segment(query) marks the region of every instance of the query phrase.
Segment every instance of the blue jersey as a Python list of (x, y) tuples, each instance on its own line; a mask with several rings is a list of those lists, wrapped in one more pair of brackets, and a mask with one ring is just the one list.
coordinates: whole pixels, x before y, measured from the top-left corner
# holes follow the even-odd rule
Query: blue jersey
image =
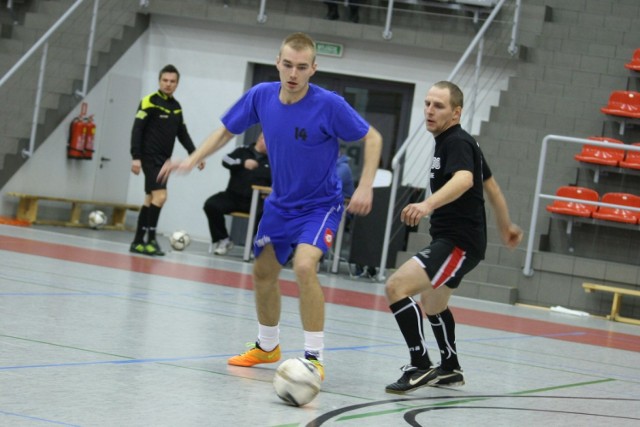
[(342, 202), (341, 183), (336, 172), (336, 165), (339, 149), (339, 138), (345, 141), (358, 141), (368, 133), (369, 125), (341, 96), (312, 84), (304, 98), (293, 104), (284, 104), (279, 100), (280, 82), (270, 82), (256, 85), (241, 97), (222, 117), (223, 124), (233, 134), (240, 134), (256, 123), (260, 123), (265, 137), (272, 174), (272, 192), (269, 197), (272, 204), (280, 209), (287, 210), (311, 209), (320, 206), (333, 205)]

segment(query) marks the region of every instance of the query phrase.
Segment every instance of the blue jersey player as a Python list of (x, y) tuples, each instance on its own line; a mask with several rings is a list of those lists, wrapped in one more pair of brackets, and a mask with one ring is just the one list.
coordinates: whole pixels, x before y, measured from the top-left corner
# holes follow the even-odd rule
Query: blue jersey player
[(277, 362), (281, 356), (279, 337), (280, 293), (278, 278), (283, 265), (293, 256), (293, 268), (299, 288), (300, 312), (304, 333), (305, 357), (313, 363), (324, 379), (323, 355), (324, 341), (324, 295), (317, 276), (317, 266), (322, 256), (331, 246), (344, 208), (340, 182), (336, 170), (340, 141), (364, 141), (364, 164), (359, 183), (346, 209), (352, 214), (365, 215), (371, 211), (373, 194), (372, 185), (381, 154), (382, 138), (378, 131), (370, 125), (339, 95), (309, 83), (317, 68), (314, 42), (307, 34), (295, 33), (285, 37), (276, 60), (280, 81), (258, 84), (245, 93), (222, 117), (223, 126), (214, 131), (195, 152), (182, 162), (167, 162), (159, 177), (165, 180), (172, 171), (188, 172), (206, 157), (217, 151), (236, 135), (259, 123), (264, 134), (272, 171), (272, 192), (266, 200), (254, 244), (255, 262), (253, 267), (256, 307), (259, 324), (257, 341), (249, 350), (228, 360), (229, 365), (250, 367), (257, 364)]

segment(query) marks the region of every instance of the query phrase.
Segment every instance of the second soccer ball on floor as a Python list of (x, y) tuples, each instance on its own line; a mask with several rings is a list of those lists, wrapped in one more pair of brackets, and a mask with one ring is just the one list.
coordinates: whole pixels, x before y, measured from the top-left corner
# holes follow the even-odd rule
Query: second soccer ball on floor
[(170, 243), (173, 249), (178, 251), (182, 251), (189, 245), (191, 241), (190, 237), (187, 232), (183, 230), (179, 230), (171, 234), (170, 239)]

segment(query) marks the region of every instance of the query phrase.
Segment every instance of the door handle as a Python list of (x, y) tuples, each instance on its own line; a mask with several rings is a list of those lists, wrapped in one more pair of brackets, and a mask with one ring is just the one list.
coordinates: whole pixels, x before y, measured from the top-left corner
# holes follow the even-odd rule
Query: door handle
[(100, 163), (99, 168), (102, 169), (103, 167), (104, 162), (112, 161), (111, 160), (110, 158), (102, 157), (100, 159)]

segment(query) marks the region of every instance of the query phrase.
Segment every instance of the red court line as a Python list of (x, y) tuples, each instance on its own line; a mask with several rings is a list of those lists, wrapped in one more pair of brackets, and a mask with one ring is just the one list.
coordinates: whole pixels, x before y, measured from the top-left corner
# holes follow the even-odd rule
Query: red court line
[[(175, 278), (242, 289), (253, 289), (251, 275), (204, 267), (193, 266), (156, 258), (116, 253), (14, 237), (0, 236), (0, 250), (39, 256), (55, 259)], [(640, 337), (633, 335), (523, 318), (477, 310), (456, 307), (452, 307), (457, 323), (490, 329), (550, 338), (579, 343), (640, 352)], [(382, 296), (356, 291), (324, 287), (325, 302), (347, 306), (380, 311), (389, 311), (386, 299)], [(297, 285), (293, 281), (280, 280), (282, 296), (298, 296)]]

